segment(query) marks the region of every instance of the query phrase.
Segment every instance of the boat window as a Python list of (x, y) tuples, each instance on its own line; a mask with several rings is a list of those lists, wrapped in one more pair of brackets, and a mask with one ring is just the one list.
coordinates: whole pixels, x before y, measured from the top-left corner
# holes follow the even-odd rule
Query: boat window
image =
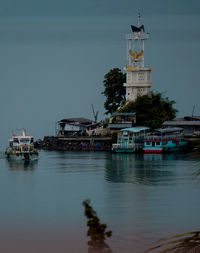
[(148, 141), (144, 143), (147, 145), (150, 145), (152, 143)]
[(19, 143), (19, 140), (16, 138), (14, 138), (13, 141), (15, 143)]
[(152, 146), (155, 146), (155, 142), (152, 142)]
[(32, 144), (34, 140), (35, 139), (31, 138), (31, 142)]
[(156, 142), (156, 145), (159, 146), (160, 144), (160, 142)]
[(124, 140), (128, 140), (129, 139), (128, 136), (125, 136), (121, 139)]
[(26, 138), (20, 139), (20, 142), (23, 143), (29, 143), (30, 141), (30, 139)]

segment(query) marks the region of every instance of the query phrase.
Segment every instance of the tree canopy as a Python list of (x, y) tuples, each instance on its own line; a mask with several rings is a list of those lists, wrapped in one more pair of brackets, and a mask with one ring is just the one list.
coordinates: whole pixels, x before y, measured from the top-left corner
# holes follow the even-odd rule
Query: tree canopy
[(126, 91), (124, 85), (123, 87), (123, 82), (124, 84), (126, 80), (126, 76), (124, 73), (123, 74), (119, 68), (112, 68), (104, 77), (104, 82), (103, 80), (104, 87), (104, 91), (101, 93), (104, 94), (106, 96), (106, 100), (104, 104), (104, 107), (106, 110), (105, 114), (111, 114), (116, 111), (125, 99), (125, 95)]
[(175, 103), (174, 101), (170, 101), (167, 97), (163, 98), (161, 93), (159, 93), (151, 92), (151, 94), (138, 97), (135, 102), (128, 102), (117, 111), (122, 112), (135, 112), (136, 114), (136, 124), (141, 126), (142, 125), (147, 126), (153, 129), (161, 127), (164, 121), (171, 120), (175, 118), (177, 110), (172, 107)]

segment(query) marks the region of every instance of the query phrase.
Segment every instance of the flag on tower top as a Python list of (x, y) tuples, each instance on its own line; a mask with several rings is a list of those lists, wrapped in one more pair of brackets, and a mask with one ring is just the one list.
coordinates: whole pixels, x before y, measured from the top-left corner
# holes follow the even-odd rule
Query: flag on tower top
[(138, 27), (131, 25), (131, 28), (133, 33), (143, 31), (144, 33), (145, 29), (144, 31), (144, 25), (142, 25), (139, 27)]

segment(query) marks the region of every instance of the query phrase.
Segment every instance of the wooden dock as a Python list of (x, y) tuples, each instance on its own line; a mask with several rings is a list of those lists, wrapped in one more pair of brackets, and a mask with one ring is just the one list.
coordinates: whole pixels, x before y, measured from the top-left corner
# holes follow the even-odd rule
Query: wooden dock
[(43, 141), (40, 143), (35, 143), (36, 149), (37, 147), (39, 148), (49, 150), (65, 150), (84, 151), (111, 151), (112, 141), (112, 137), (106, 136), (105, 137), (99, 136), (83, 136), (69, 137), (49, 136), (45, 136)]

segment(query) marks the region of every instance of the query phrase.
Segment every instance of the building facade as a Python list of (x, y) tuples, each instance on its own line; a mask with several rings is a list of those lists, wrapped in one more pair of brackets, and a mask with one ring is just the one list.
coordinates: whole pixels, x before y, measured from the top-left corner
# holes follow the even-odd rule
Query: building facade
[(68, 118), (60, 120), (56, 124), (56, 135), (59, 136), (68, 136), (83, 135), (90, 127), (93, 123), (93, 121), (85, 118)]
[(200, 116), (186, 116), (183, 118), (177, 118), (173, 120), (169, 121), (165, 121), (163, 124), (164, 127), (179, 127), (183, 128), (183, 131), (185, 135), (200, 135)]
[(116, 112), (111, 115), (109, 125), (108, 123), (108, 128), (112, 130), (120, 130), (120, 129), (133, 127), (136, 123), (136, 114), (134, 113), (124, 113)]

